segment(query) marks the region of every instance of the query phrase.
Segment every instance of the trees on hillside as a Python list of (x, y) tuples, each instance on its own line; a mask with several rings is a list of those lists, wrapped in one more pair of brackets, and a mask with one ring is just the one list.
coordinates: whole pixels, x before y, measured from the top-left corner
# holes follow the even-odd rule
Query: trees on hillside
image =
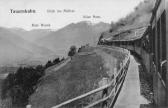
[(47, 68), (53, 65), (53, 64), (50, 60), (46, 63), (45, 67)]
[(76, 46), (72, 45), (74, 46), (71, 46), (69, 52), (68, 53), (68, 57), (69, 55), (72, 59), (72, 55), (73, 57), (76, 53), (76, 49), (77, 50)]
[(26, 105), (28, 101), (29, 96), (35, 91), (35, 88), (39, 80), (44, 74), (44, 67), (43, 67), (40, 65), (39, 65), (34, 68), (32, 67), (21, 67), (15, 72), (17, 73), (10, 73), (4, 81), (3, 80), (2, 87), (2, 92), (1, 90), (2, 95), (1, 97), (2, 99), (10, 97), (12, 100), (12, 105), (18, 107), (22, 107)]
[(53, 64), (56, 64), (60, 62), (61, 61), (60, 58), (57, 58), (53, 60)]
[(11, 99), (11, 103), (13, 107), (23, 107), (28, 104), (28, 100), (30, 95), (35, 91), (40, 78), (45, 75), (45, 69), (47, 69), (49, 67), (57, 64), (64, 60), (64, 58), (61, 59), (57, 58), (52, 61), (50, 59), (44, 66), (42, 65), (38, 65), (35, 67), (22, 67), (18, 68), (18, 70), (14, 73), (9, 73), (7, 77), (3, 80), (1, 87), (1, 99), (5, 99), (9, 98)]

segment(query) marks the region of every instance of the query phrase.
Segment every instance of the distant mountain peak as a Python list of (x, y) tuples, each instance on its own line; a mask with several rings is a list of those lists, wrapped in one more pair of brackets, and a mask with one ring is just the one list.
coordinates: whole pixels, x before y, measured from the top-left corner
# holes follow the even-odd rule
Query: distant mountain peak
[(110, 28), (109, 24), (107, 24), (103, 22), (97, 23), (95, 24), (90, 21), (82, 21), (80, 22), (72, 23), (64, 27), (57, 30), (45, 29), (33, 29), (29, 31), (17, 27), (13, 28), (6, 28), (0, 27), (0, 48), (5, 48), (5, 50), (0, 50), (0, 59), (3, 58), (5, 62), (10, 60), (6, 60), (11, 57), (17, 59), (12, 59), (17, 61), (19, 59), (23, 61), (22, 63), (29, 60), (30, 61), (37, 60), (35, 61), (47, 60), (52, 57), (54, 57), (51, 55), (55, 55), (66, 56), (70, 46), (72, 45), (76, 45), (78, 47), (82, 47), (80, 46), (88, 44), (92, 45), (96, 45), (101, 32), (108, 30)]
[[(12, 27), (14, 28), (10, 28), (9, 29), (13, 30), (22, 31), (28, 31), (22, 28), (16, 27)], [(8, 29), (8, 28), (7, 28), (7, 29)]]
[(86, 24), (90, 25), (94, 24), (90, 21), (81, 21), (76, 24)]

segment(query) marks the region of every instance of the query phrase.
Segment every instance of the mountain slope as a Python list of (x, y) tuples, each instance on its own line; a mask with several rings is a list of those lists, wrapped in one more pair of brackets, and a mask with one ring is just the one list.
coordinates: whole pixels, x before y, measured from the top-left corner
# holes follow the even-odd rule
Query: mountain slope
[[(116, 66), (121, 63), (126, 56), (117, 49), (110, 50), (105, 48), (97, 47), (85, 47), (82, 51), (74, 56), (72, 60), (67, 63), (64, 67), (57, 70), (53, 68), (49, 71), (46, 70), (46, 73), (50, 73), (44, 75), (39, 82), (35, 93), (33, 93), (29, 99), (29, 104), (30, 104), (32, 108), (50, 108), (63, 102), (81, 95), (88, 92), (92, 90), (94, 90), (107, 84), (107, 78), (109, 81), (114, 72), (114, 68), (118, 69), (119, 71), (120, 67), (117, 68)], [(88, 105), (90, 103), (94, 102), (102, 97), (102, 93), (100, 92), (95, 93), (95, 94), (69, 104), (66, 106), (62, 106), (65, 108), (80, 108), (84, 105)], [(99, 104), (94, 108), (99, 108)]]
[(23, 39), (17, 35), (13, 33), (9, 30), (1, 27), (0, 30), (0, 61), (1, 59), (0, 63), (1, 65), (5, 65), (9, 64), (11, 65), (15, 64), (15, 65), (19, 63), (27, 64), (27, 62), (35, 61), (41, 64), (43, 61), (47, 61), (45, 59), (46, 57), (48, 60), (48, 56), (54, 55), (54, 53), (48, 49), (43, 47), (38, 46), (33, 43), (27, 41)]
[(107, 31), (110, 27), (110, 25), (105, 23), (101, 22), (97, 24), (93, 24), (85, 21), (74, 24), (74, 23), (68, 25), (63, 28), (56, 31), (52, 31), (48, 29), (44, 30), (45, 29), (39, 29), (27, 31), (23, 29), (19, 28), (6, 28), (0, 27), (0, 44), (0, 48), (4, 50), (0, 50), (0, 57), (1, 59), (0, 64), (31, 64), (29, 65), (36, 64), (41, 64), (46, 62), (47, 60), (55, 58), (57, 53), (57, 55), (66, 56), (70, 46), (73, 45), (77, 45), (75, 46), (80, 47), (82, 45), (88, 44), (96, 45), (99, 36), (102, 31)]
[(0, 42), (0, 58), (1, 62), (0, 60), (0, 65), (7, 65), (11, 63), (13, 64), (14, 62), (23, 60), (24, 58), (25, 60), (27, 56), (28, 58), (32, 53), (27, 50), (24, 49), (16, 45), (10, 41), (5, 39), (2, 39), (1, 37)]
[(83, 21), (75, 24), (73, 23), (68, 25), (63, 28), (58, 30), (59, 31), (52, 32), (46, 36), (42, 38), (36, 40), (35, 42), (42, 46), (44, 46), (52, 50), (58, 52), (56, 53), (66, 55), (68, 50), (71, 45), (77, 45), (75, 46), (80, 47), (82, 45), (89, 44), (96, 45), (99, 36), (102, 31), (105, 31), (109, 29), (110, 25), (102, 22), (94, 25), (89, 22)]
[(24, 39), (29, 41), (32, 42), (39, 38), (41, 38), (47, 35), (52, 32), (51, 30), (47, 29), (35, 29), (28, 31), (25, 30), (20, 28), (10, 28), (9, 30), (13, 33), (19, 36)]

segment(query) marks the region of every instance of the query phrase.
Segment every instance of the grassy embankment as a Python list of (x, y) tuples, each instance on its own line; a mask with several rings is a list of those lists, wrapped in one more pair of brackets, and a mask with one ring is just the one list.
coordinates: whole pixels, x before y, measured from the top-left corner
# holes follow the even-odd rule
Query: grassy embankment
[[(112, 75), (114, 71), (114, 67), (120, 62), (119, 57), (120, 59), (125, 55), (118, 53), (120, 52), (114, 51), (108, 52), (107, 50), (103, 52), (103, 49), (99, 48), (87, 48), (83, 50), (82, 49), (81, 53), (76, 54), (70, 62), (62, 68), (56, 71), (51, 72), (50, 75), (44, 76), (41, 81), (38, 85), (38, 87), (35, 93), (31, 96), (29, 104), (30, 103), (31, 104), (33, 108), (42, 108), (51, 107), (67, 100), (88, 92), (101, 86), (102, 80), (104, 77), (108, 78)], [(86, 99), (83, 99), (70, 104), (71, 107), (77, 106), (78, 107), (82, 104), (86, 104), (96, 99), (101, 97), (101, 93), (99, 93)]]

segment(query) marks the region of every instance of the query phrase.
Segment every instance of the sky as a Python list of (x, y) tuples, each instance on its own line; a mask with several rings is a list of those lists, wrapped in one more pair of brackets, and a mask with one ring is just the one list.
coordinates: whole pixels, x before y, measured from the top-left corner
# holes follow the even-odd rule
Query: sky
[[(119, 20), (120, 18), (124, 17), (128, 14), (133, 11), (135, 7), (139, 4), (139, 2), (144, 0), (0, 0), (0, 25), (1, 27), (14, 28), (12, 27), (22, 28), (27, 30), (36, 29), (58, 29), (63, 27), (71, 23), (76, 23), (82, 21), (90, 21), (93, 23), (103, 22), (108, 23), (115, 22)], [(11, 13), (10, 9), (17, 10), (27, 10), (31, 9), (36, 10), (36, 13)], [(66, 12), (63, 10), (73, 10), (73, 12)], [(39, 26), (32, 26), (32, 24), (37, 25)], [(46, 12), (50, 10), (51, 11), (52, 9), (52, 12)], [(41, 24), (45, 25), (47, 26), (41, 26)]]

